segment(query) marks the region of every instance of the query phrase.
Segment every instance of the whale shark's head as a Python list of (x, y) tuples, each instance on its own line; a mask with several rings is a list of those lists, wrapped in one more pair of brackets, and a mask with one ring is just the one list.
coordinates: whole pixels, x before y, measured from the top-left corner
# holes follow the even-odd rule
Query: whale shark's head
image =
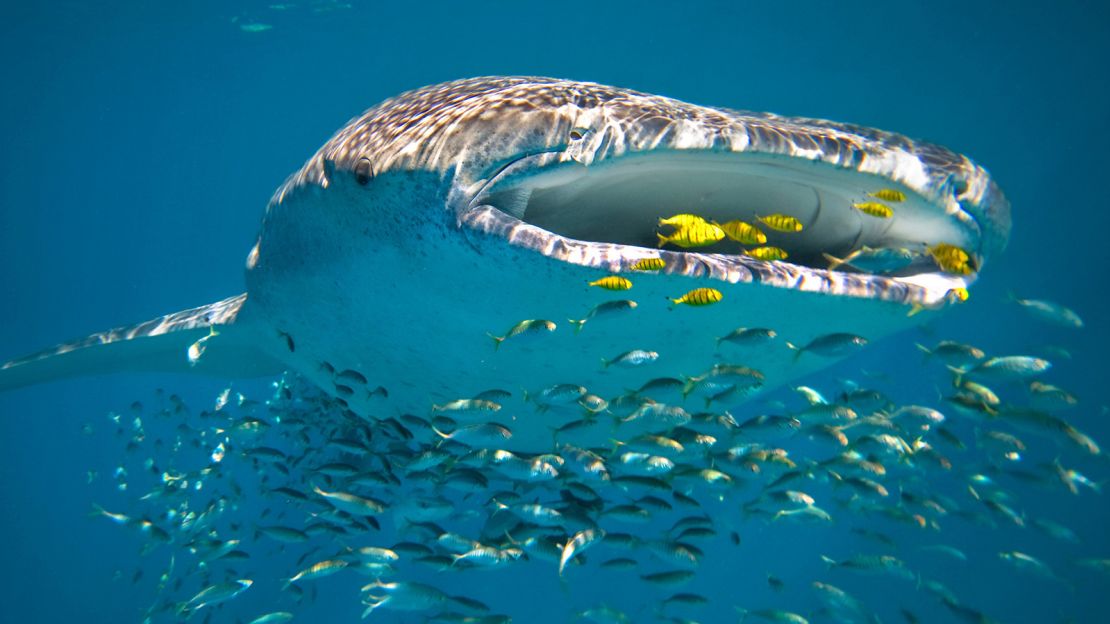
[[(420, 89), (384, 102), (349, 123), (274, 196), (277, 203), (297, 188), (334, 183), (337, 175), (368, 187), (396, 172), (426, 172), (447, 178), (441, 207), (451, 212), (462, 227), (488, 233), (560, 261), (616, 271), (648, 255), (664, 257), (672, 274), (711, 275), (723, 280), (927, 305), (944, 304), (951, 289), (965, 287), (976, 276), (945, 274), (924, 250), (941, 242), (967, 250), (976, 269), (1005, 247), (1010, 227), (1009, 205), (987, 172), (967, 158), (946, 149), (887, 132), (838, 123), (697, 106), (667, 98), (595, 84), (540, 78), (494, 78), (464, 80)], [(787, 261), (770, 263), (744, 256), (740, 245), (727, 241), (687, 251), (673, 246), (655, 252), (659, 218), (687, 212), (721, 223), (739, 219), (754, 224), (758, 215), (787, 214), (806, 226), (798, 233), (769, 232), (769, 244), (787, 251)], [(881, 274), (856, 271), (848, 263), (830, 272), (828, 256), (841, 258), (861, 248), (908, 250), (913, 261)], [(876, 218), (854, 208), (880, 189), (899, 191), (906, 198), (894, 205), (892, 218)]]
[[(269, 206), (258, 244), (248, 258), (248, 316), (273, 327), (272, 354), (331, 392), (330, 370), (353, 369), (389, 391), (388, 405), (358, 395), (341, 397), (359, 414), (426, 414), (431, 403), (468, 397), (492, 388), (514, 391), (570, 383), (609, 399), (654, 377), (695, 376), (717, 362), (738, 360), (761, 371), (766, 389), (835, 360), (816, 355), (799, 358), (783, 346), (839, 331), (875, 339), (930, 317), (908, 312), (944, 308), (1005, 245), (1009, 231), (1009, 205), (986, 172), (963, 156), (890, 133), (821, 121), (708, 108), (602, 85), (537, 78), (481, 78), (428, 87), (386, 101), (348, 123), (278, 190)], [(746, 246), (728, 239), (698, 248), (659, 246), (659, 220), (682, 212), (714, 222), (748, 221), (778, 213), (802, 222), (801, 232), (765, 231), (768, 245), (785, 250), (787, 261), (763, 261), (745, 254)], [(758, 353), (716, 353), (716, 339), (739, 326), (773, 328), (784, 338)], [(525, 319), (548, 319), (560, 330), (544, 333), (542, 345), (509, 343), (495, 352), (488, 340)], [(621, 324), (591, 320), (580, 336), (565, 319), (590, 319), (595, 307), (617, 298), (639, 303)], [(599, 361), (636, 348), (659, 353), (647, 371), (599, 369)], [(971, 272), (945, 272), (927, 249), (943, 243), (966, 251)], [(900, 250), (904, 261), (888, 269), (864, 270), (855, 253), (865, 250)], [(704, 287), (719, 289), (723, 301), (696, 311), (672, 303), (685, 292)], [(631, 278), (633, 289), (619, 295), (587, 285), (611, 272)], [(857, 205), (891, 196), (889, 219), (864, 213)], [(550, 430), (535, 426), (522, 448), (543, 448)], [(644, 258), (663, 259), (664, 269), (648, 274), (631, 271)], [(529, 408), (518, 404), (500, 412), (513, 419)], [(849, 260), (830, 271), (830, 257)], [(505, 421), (521, 434), (521, 421)]]

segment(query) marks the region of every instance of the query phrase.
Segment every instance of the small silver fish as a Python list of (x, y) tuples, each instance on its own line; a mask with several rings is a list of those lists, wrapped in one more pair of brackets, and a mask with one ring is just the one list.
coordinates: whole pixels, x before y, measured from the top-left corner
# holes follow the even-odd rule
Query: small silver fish
[(777, 333), (774, 330), (765, 328), (750, 328), (740, 327), (725, 335), (716, 339), (717, 346), (720, 347), (722, 343), (726, 343), (739, 347), (745, 348), (763, 345), (777, 337)]
[(985, 352), (981, 349), (965, 344), (953, 341), (941, 341), (931, 349), (920, 344), (915, 345), (924, 353), (926, 360), (933, 356), (939, 357), (947, 365), (961, 368), (971, 366), (985, 358)]
[(618, 457), (622, 472), (629, 474), (644, 476), (650, 476), (666, 474), (674, 468), (674, 463), (665, 457), (638, 452), (625, 452)]
[(563, 547), (559, 562), (558, 573), (562, 577), (567, 562), (590, 547), (602, 540), (605, 535), (605, 531), (599, 528), (593, 528), (580, 531), (568, 540)]
[(234, 598), (251, 587), (253, 581), (249, 579), (240, 579), (230, 582), (220, 583), (206, 587), (180, 606), (178, 610), (178, 615), (190, 615), (205, 607), (225, 602)]
[(345, 560), (339, 559), (331, 559), (318, 562), (302, 570), (290, 578), (286, 580), (285, 589), (294, 583), (305, 580), (311, 580), (330, 576), (348, 567), (349, 563)]
[(1080, 316), (1072, 310), (1062, 305), (1047, 300), (1022, 299), (1010, 292), (1009, 299), (1016, 304), (1022, 306), (1032, 317), (1060, 326), (1078, 329), (1083, 327), (1084, 323)]
[(587, 390), (585, 387), (573, 384), (557, 384), (533, 393), (524, 392), (524, 402), (533, 401), (543, 411), (552, 407), (573, 404), (586, 394)]
[(1051, 362), (1040, 358), (1029, 356), (1018, 355), (1014, 356), (1007, 356), (993, 357), (983, 361), (970, 368), (964, 369), (954, 369), (958, 378), (962, 376), (974, 377), (984, 379), (1011, 380), (1028, 378), (1042, 374), (1051, 368)]
[(857, 335), (846, 333), (832, 333), (815, 338), (804, 346), (798, 347), (788, 342), (787, 346), (796, 351), (794, 360), (800, 358), (803, 353), (808, 352), (827, 357), (842, 357), (852, 354), (869, 343), (867, 339)]
[(511, 328), (502, 336), (496, 336), (490, 333), (486, 333), (495, 342), (495, 350), (497, 350), (505, 340), (512, 338), (519, 340), (524, 337), (533, 337), (556, 331), (556, 324), (552, 321), (541, 319), (528, 319), (518, 323)]
[(366, 516), (380, 514), (385, 510), (385, 504), (374, 499), (343, 492), (328, 492), (314, 486), (314, 492), (325, 499), (339, 510), (358, 516)]
[(366, 595), (364, 602), (367, 606), (362, 616), (364, 619), (375, 610), (381, 608), (403, 611), (422, 611), (437, 608), (449, 602), (451, 598), (435, 587), (426, 584), (415, 582), (384, 582), (379, 579), (375, 580), (361, 589)]
[(575, 333), (579, 333), (587, 322), (596, 318), (608, 318), (637, 308), (637, 302), (630, 300), (615, 300), (605, 302), (596, 306), (589, 311), (584, 318), (578, 320), (572, 319), (567, 319), (575, 328)]
[(633, 368), (654, 362), (659, 358), (659, 354), (655, 351), (637, 350), (625, 352), (611, 359), (602, 358), (603, 369), (612, 366), (616, 366), (628, 368)]
[(858, 555), (841, 561), (837, 561), (821, 554), (821, 559), (831, 568), (840, 568), (865, 573), (878, 573), (885, 574), (913, 581), (916, 577), (903, 561), (891, 555)]
[(830, 262), (828, 269), (832, 271), (837, 270), (844, 266), (869, 274), (884, 274), (896, 272), (912, 264), (925, 255), (905, 248), (873, 248), (864, 246), (841, 259), (826, 253), (821, 254)]
[(453, 415), (457, 415), (471, 413), (494, 413), (500, 410), (502, 406), (498, 403), (489, 400), (479, 399), (460, 399), (441, 404), (433, 405), (431, 409), (432, 413), (439, 412), (445, 412)]
[(481, 423), (461, 427), (448, 434), (432, 427), (433, 431), (442, 438), (446, 440), (451, 440), (471, 447), (496, 449), (512, 437), (512, 433), (508, 428), (496, 423)]

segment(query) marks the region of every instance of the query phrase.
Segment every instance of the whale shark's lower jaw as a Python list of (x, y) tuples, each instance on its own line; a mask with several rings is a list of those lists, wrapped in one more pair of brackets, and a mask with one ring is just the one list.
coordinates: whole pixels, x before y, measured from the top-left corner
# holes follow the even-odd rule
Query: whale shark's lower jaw
[[(977, 255), (983, 228), (952, 196), (932, 201), (909, 187), (879, 176), (806, 159), (764, 154), (675, 150), (633, 153), (584, 166), (555, 152), (520, 158), (489, 177), (459, 213), (461, 224), (564, 262), (622, 272), (642, 258), (662, 257), (666, 262), (665, 273), (707, 277), (733, 283), (746, 282), (798, 290), (933, 306), (953, 299), (949, 293), (974, 281), (974, 276), (942, 273), (924, 248), (939, 243), (949, 243)], [(657, 248), (658, 219), (687, 212), (721, 224), (736, 219), (759, 225), (756, 217), (778, 213), (793, 216), (805, 224), (802, 232), (781, 233), (762, 226), (770, 244), (788, 252), (789, 261), (765, 262), (742, 254), (741, 244), (728, 240), (689, 251)], [(830, 270), (827, 255), (840, 258), (862, 247), (910, 250), (915, 260), (890, 274), (870, 274), (848, 268)], [(893, 218), (880, 218), (864, 214), (851, 204), (874, 200), (869, 194), (881, 189), (901, 190), (906, 201), (891, 203)]]

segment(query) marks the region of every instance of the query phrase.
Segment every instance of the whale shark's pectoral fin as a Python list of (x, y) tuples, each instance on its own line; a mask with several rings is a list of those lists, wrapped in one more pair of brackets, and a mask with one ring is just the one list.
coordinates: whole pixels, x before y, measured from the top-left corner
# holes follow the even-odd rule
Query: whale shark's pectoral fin
[[(258, 348), (260, 333), (254, 326), (240, 322), (238, 316), (247, 296), (243, 294), (213, 304), (174, 313), (140, 324), (99, 333), (0, 365), (0, 391), (74, 376), (131, 371), (174, 372), (192, 372), (219, 376), (248, 377), (278, 374), (284, 369), (281, 363)], [(285, 337), (292, 347), (291, 338)]]

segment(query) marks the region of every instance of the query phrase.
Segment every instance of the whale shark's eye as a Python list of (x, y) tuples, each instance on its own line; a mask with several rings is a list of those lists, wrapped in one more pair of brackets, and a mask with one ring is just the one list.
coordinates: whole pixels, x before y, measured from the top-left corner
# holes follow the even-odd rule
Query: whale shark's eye
[(592, 134), (592, 129), (585, 127), (575, 127), (570, 130), (567, 137), (572, 141), (576, 142), (581, 140)]
[(372, 165), (369, 159), (363, 156), (356, 164), (354, 170), (356, 180), (359, 185), (365, 186), (374, 176)]

